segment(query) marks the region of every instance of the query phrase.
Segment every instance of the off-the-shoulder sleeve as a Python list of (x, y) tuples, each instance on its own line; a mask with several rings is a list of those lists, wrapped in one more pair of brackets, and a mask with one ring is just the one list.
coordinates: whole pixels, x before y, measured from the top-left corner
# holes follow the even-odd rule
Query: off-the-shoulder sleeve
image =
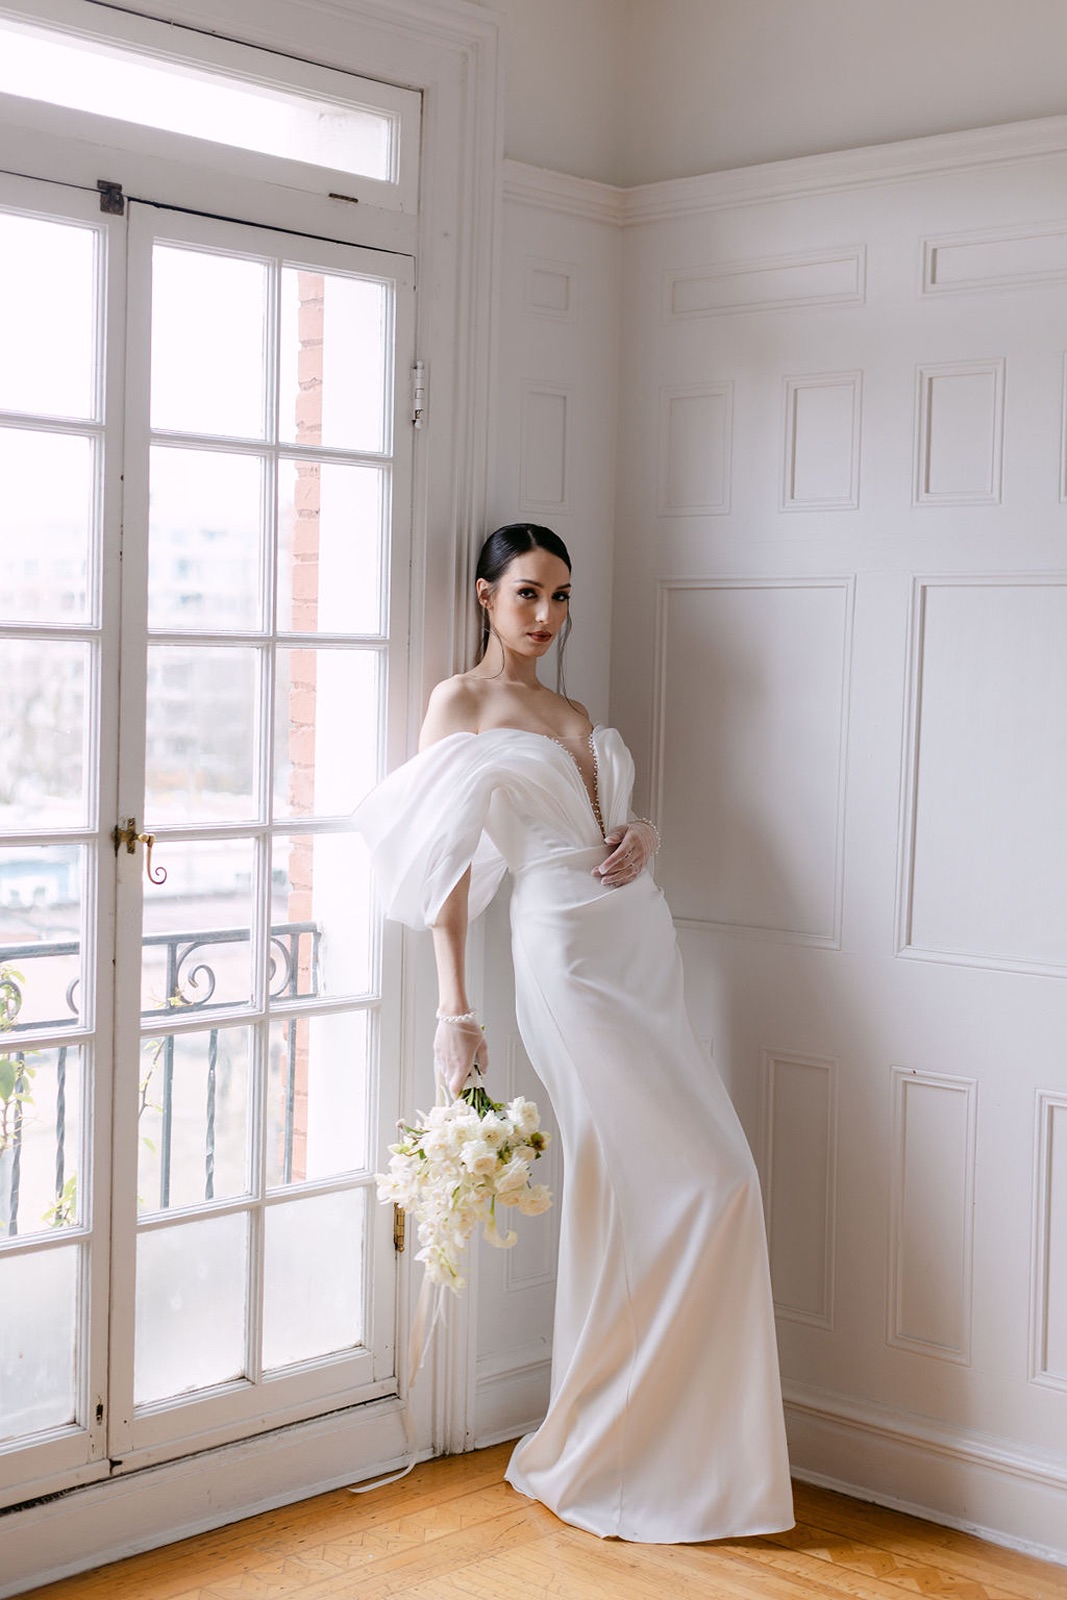
[(490, 902), (506, 869), (504, 860), (483, 831), (491, 797), (500, 780), (500, 767), (475, 734), (458, 733), (440, 740), (395, 770), (372, 791), (355, 811), (352, 823), (370, 847), (387, 917), (418, 928), (434, 925), (443, 904), (469, 865), (472, 869), (469, 910), (473, 920)]

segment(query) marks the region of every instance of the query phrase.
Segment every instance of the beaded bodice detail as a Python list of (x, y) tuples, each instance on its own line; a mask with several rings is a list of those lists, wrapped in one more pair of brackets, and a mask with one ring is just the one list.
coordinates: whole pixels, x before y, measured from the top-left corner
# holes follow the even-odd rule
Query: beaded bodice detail
[(586, 741), (592, 764), (592, 789), (589, 788), (580, 764), (574, 754), (562, 740), (552, 735), (543, 735), (563, 750), (573, 763), (585, 789), (599, 830), (602, 836), (607, 836), (600, 803), (599, 762), (595, 739), (595, 730), (591, 730)]

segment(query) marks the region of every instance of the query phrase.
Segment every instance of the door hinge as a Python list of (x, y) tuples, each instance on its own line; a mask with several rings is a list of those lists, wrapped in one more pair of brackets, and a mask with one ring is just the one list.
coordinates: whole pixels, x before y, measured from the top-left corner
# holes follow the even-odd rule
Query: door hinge
[(96, 186), (100, 194), (100, 211), (106, 214), (123, 216), (125, 208), (125, 198), (123, 194), (121, 184), (106, 180), (100, 179), (96, 181)]
[(394, 1203), (393, 1240), (394, 1248), (397, 1253), (403, 1253), (405, 1248), (406, 1234), (406, 1213), (398, 1204)]
[(413, 368), (413, 402), (412, 419), (413, 425), (416, 429), (420, 429), (424, 426), (425, 410), (425, 364), (421, 361), (417, 361)]

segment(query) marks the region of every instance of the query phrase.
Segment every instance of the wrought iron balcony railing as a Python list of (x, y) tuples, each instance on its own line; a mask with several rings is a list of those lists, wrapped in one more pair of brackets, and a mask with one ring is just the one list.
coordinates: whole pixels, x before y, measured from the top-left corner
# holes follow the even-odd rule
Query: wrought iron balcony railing
[[(0, 944), (0, 1062), (6, 1062), (0, 1092), (0, 1237), (18, 1235), (23, 1152), (34, 1070), (28, 1059), (32, 1052), (18, 1043), (28, 1032), (53, 1032), (78, 1021), (77, 976), (66, 985), (67, 1016), (29, 1022), (21, 1020), (22, 1007), (33, 982), (31, 962), (79, 955), (78, 941)], [(164, 1031), (166, 1018), (211, 1007), (213, 1015), (241, 1006), (241, 1001), (215, 1001), (220, 956), (204, 959), (205, 951), (249, 943), (251, 930), (240, 927), (144, 935), (143, 949), (161, 951), (165, 1003), (142, 1011), (143, 1022), (162, 1025), (150, 1035), (160, 1041), (155, 1066), (161, 1067), (160, 1096), (159, 1208), (170, 1206), (173, 1148), (175, 1033)], [(321, 991), (322, 927), (307, 921), (276, 924), (270, 928), (269, 994), (271, 999), (315, 998)], [(70, 1045), (56, 1045), (54, 1217), (60, 1223), (67, 1196), (67, 1106)], [(297, 1059), (297, 1018), (284, 1019), (286, 1039), (283, 1094), (282, 1181), (291, 1183), (296, 1125)], [(214, 1198), (217, 1094), (220, 1026), (208, 1028), (205, 1107), (204, 1200)]]

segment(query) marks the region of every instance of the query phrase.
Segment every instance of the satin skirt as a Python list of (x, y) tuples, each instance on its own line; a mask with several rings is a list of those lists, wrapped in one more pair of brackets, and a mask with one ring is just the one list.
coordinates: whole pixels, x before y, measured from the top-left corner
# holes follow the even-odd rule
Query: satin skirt
[(683, 1001), (681, 965), (672, 921), (664, 898), (647, 872), (629, 886), (608, 890), (592, 873), (603, 848), (561, 852), (516, 872), (511, 913), (519, 1027), (528, 1053), (552, 1100), (563, 1143), (564, 1177), (550, 1405), (544, 1422), (513, 1451), (506, 1479), (567, 1522), (601, 1536), (653, 1543), (704, 1541), (784, 1530), (793, 1519), (763, 1216), (757, 1175), (748, 1144), (719, 1074), (692, 1032)]

